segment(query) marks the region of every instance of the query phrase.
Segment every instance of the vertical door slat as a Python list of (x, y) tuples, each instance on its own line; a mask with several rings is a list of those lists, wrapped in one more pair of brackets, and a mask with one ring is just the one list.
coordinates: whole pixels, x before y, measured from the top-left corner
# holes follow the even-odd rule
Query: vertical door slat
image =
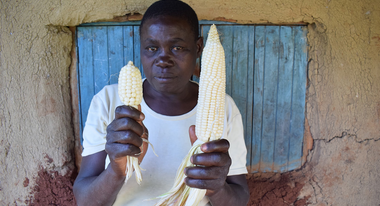
[(264, 85), (264, 98), (262, 126), (261, 160), (261, 164), (260, 169), (265, 172), (266, 171), (273, 171), (273, 157), (275, 141), (275, 130), (276, 114), (277, 92), (278, 70), (278, 60), (279, 54), (278, 50), (279, 30), (278, 26), (266, 26), (265, 53), (265, 58), (264, 62), (265, 66)]
[(78, 47), (80, 48), (78, 52), (79, 64), (79, 80), (80, 94), (79, 92), (80, 97), (81, 105), (80, 103), (81, 109), (81, 120), (82, 128), (84, 127), (88, 112), (88, 109), (93, 96), (95, 94), (94, 83), (93, 78), (94, 80), (93, 63), (93, 42), (94, 38), (93, 33), (94, 28), (90, 27), (84, 27), (82, 28), (78, 28)]
[(299, 168), (301, 165), (302, 150), (303, 140), (305, 112), (305, 101), (306, 75), (307, 59), (306, 36), (306, 30), (303, 30), (302, 27), (295, 27), (294, 30), (295, 48), (294, 61), (293, 82), (293, 86), (292, 90), (293, 94), (291, 124), (291, 130), (289, 140), (290, 138), (289, 168), (293, 169), (295, 168)]
[[(246, 27), (248, 31), (248, 38), (246, 41), (249, 43), (247, 44), (248, 48), (247, 61), (248, 61), (247, 70), (247, 75), (245, 78), (247, 79), (246, 108), (246, 126), (245, 130), (246, 132), (245, 137), (245, 141), (247, 148), (247, 163), (249, 164), (252, 160), (252, 141), (253, 117), (253, 113), (254, 83), (254, 54), (255, 56), (254, 49), (255, 51), (254, 45), (255, 27), (253, 26), (246, 26)], [(247, 168), (250, 170), (251, 172), (251, 168)]]
[(123, 64), (125, 65), (130, 61), (134, 61), (134, 34), (133, 27), (131, 26), (123, 26), (123, 50), (124, 54), (123, 59), (124, 57)]
[[(249, 31), (247, 26), (234, 26), (233, 47), (232, 70), (231, 75), (232, 73), (231, 82), (231, 95), (240, 111), (242, 118), (246, 143), (251, 141), (249, 140), (252, 138), (247, 136), (247, 97), (248, 77), (247, 79), (248, 71), (248, 43)], [(248, 147), (246, 152), (251, 153)], [(240, 82), (237, 84), (235, 83)]]
[(135, 66), (140, 69), (141, 75), (142, 73), (142, 78), (145, 78), (145, 74), (144, 74), (140, 58), (140, 39), (139, 30), (139, 26), (133, 26), (133, 33), (134, 45), (133, 49), (134, 55), (134, 61), (133, 61)]
[[(225, 26), (218, 26), (217, 28), (220, 36), (221, 42), (225, 52), (225, 56), (226, 76), (226, 93), (230, 95), (232, 94), (232, 74), (234, 50), (233, 46), (234, 34), (234, 27), (223, 25)], [(208, 32), (209, 28), (205, 30)]]
[(251, 169), (251, 171), (260, 171), (261, 153), (262, 129), (263, 109), (264, 80), (264, 76), (265, 68), (264, 62), (265, 58), (265, 39), (266, 27), (262, 26), (256, 26), (255, 31), (255, 41), (254, 39), (255, 47), (254, 69), (253, 92), (253, 108), (252, 145)]
[(108, 56), (109, 74), (110, 74), (108, 83), (106, 84), (114, 84), (118, 82), (118, 76), (120, 69), (124, 66), (123, 55), (124, 57), (123, 40), (123, 28), (120, 26), (108, 26)]
[(108, 53), (107, 28), (106, 26), (101, 26), (99, 27), (95, 27), (93, 31), (93, 37), (94, 35), (93, 44), (93, 57), (94, 75), (93, 73), (94, 82), (95, 94), (99, 92), (105, 85), (108, 85), (109, 78), (108, 63)]
[(279, 55), (278, 78), (278, 86), (277, 107), (276, 130), (276, 140), (274, 158), (274, 163), (275, 167), (274, 171), (287, 171), (287, 167), (289, 147), (290, 118), (291, 106), (292, 73), (293, 63), (294, 44), (294, 40), (291, 27), (280, 27)]

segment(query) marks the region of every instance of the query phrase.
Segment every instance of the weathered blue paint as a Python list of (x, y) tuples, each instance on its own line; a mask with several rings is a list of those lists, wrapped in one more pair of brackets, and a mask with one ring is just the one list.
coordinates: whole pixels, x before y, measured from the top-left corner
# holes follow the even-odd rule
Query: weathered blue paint
[(140, 54), (140, 42), (139, 27), (137, 26), (133, 26), (134, 49), (134, 58), (133, 56), (134, 61), (133, 61), (135, 66), (139, 68), (141, 72), (142, 76), (142, 78), (145, 78), (145, 74), (143, 73), (143, 69), (141, 65)]
[(264, 172), (273, 171), (273, 161), (274, 159), (273, 152), (274, 154), (275, 136), (276, 111), (277, 107), (276, 103), (277, 101), (277, 93), (278, 71), (278, 65), (279, 51), (278, 47), (279, 35), (279, 27), (275, 26), (266, 26), (265, 41), (265, 52), (264, 61), (265, 69), (264, 82), (263, 107), (262, 132), (261, 151), (261, 168)]
[[(93, 60), (93, 74), (94, 92), (95, 94), (99, 92), (104, 86), (108, 85), (109, 77), (109, 71), (108, 67), (109, 63), (108, 58), (108, 41), (107, 36), (108, 38), (108, 27), (102, 26), (98, 27), (94, 27), (93, 37), (93, 46), (92, 50)], [(86, 77), (83, 78), (86, 79)]]
[(87, 116), (90, 103), (95, 92), (94, 86), (93, 57), (92, 53), (93, 49), (93, 35), (95, 28), (93, 27), (87, 28), (83, 28), (79, 27), (77, 31), (78, 49), (78, 77), (79, 75), (78, 84), (80, 100), (80, 118), (81, 128), (83, 129)]
[(274, 160), (274, 165), (276, 165), (275, 171), (279, 169), (282, 172), (287, 170), (287, 163), (289, 148), (290, 126), (291, 102), (292, 80), (294, 44), (294, 38), (292, 34), (292, 27), (280, 27), (279, 52), (278, 75), (278, 79), (277, 84), (278, 88), (277, 103), (275, 139)]
[[(134, 35), (133, 26), (123, 26), (123, 65), (125, 65), (130, 61), (134, 61)], [(119, 69), (118, 73), (120, 71), (120, 67)]]
[(247, 147), (247, 161), (248, 163), (252, 161), (252, 152), (253, 148), (252, 147), (253, 143), (252, 145), (253, 138), (252, 140), (253, 132), (252, 134), (253, 124), (253, 111), (254, 89), (254, 61), (255, 49), (254, 45), (255, 27), (249, 25), (248, 30), (248, 39), (246, 40), (248, 47), (248, 51), (247, 58), (248, 62), (247, 69), (247, 82), (246, 105), (246, 114), (245, 139)]
[(123, 27), (117, 26), (108, 26), (108, 33), (107, 37), (108, 39), (108, 43), (106, 51), (108, 51), (108, 60), (107, 58), (108, 65), (108, 69), (109, 75), (107, 85), (110, 84), (114, 84), (118, 82), (118, 74), (121, 68), (125, 65), (124, 62), (124, 51), (123, 44), (124, 42)]
[(291, 129), (289, 138), (290, 142), (289, 146), (288, 167), (291, 168), (297, 168), (301, 166), (301, 161), (298, 157), (302, 156), (302, 150), (304, 129), (305, 111), (305, 98), (306, 94), (305, 90), (306, 86), (306, 76), (307, 72), (305, 68), (307, 67), (307, 59), (306, 34), (307, 32), (305, 28), (299, 27), (294, 27), (294, 31), (295, 47), (293, 75), (292, 90)]
[[(216, 23), (226, 55), (226, 92), (233, 97), (241, 113), (245, 131), (245, 139), (247, 147), (247, 166), (250, 172), (266, 171), (283, 172), (301, 167), (305, 110), (306, 74), (307, 61), (306, 30), (299, 26), (258, 26), (208, 21), (204, 21), (201, 25), (201, 33), (205, 43), (211, 23)], [(81, 119), (81, 129), (86, 119), (88, 107), (93, 95), (102, 87), (107, 84), (117, 83), (118, 71), (131, 59), (136, 66), (142, 70), (140, 58), (139, 28), (135, 21), (131, 24), (123, 23), (114, 24), (88, 24), (77, 28), (79, 80)]]
[(261, 149), (262, 136), (262, 132), (263, 121), (262, 123), (263, 115), (263, 104), (264, 84), (264, 80), (265, 66), (264, 62), (265, 58), (265, 49), (266, 27), (262, 26), (260, 27), (256, 27), (255, 30), (254, 45), (255, 43), (254, 68), (253, 93), (253, 108), (252, 133), (251, 158), (250, 167), (251, 171), (260, 171)]

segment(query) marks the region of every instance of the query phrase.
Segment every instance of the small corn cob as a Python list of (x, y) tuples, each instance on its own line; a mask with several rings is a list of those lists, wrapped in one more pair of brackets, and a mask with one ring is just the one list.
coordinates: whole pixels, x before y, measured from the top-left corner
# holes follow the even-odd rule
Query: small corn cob
[(129, 61), (127, 65), (122, 68), (121, 69), (119, 76), (118, 83), (118, 93), (121, 100), (123, 104), (134, 107), (134, 108), (138, 109), (138, 105), (141, 103), (143, 94), (142, 93), (142, 81), (141, 74), (138, 68), (134, 66), (133, 62)]
[[(132, 61), (129, 61), (128, 64), (121, 69), (118, 80), (118, 91), (119, 97), (123, 104), (134, 107), (134, 108), (138, 109), (138, 105), (141, 103), (143, 94), (142, 93), (142, 81), (141, 74), (138, 68), (134, 66)], [(138, 162), (138, 158), (129, 156), (127, 156), (127, 166), (126, 171), (127, 175), (126, 182), (132, 175), (135, 169), (136, 180), (140, 185), (142, 178), (141, 169)]]
[(210, 29), (207, 41), (202, 55), (198, 102), (197, 105), (196, 128), (196, 134), (198, 139), (193, 145), (188, 154), (182, 162), (177, 172), (175, 183), (170, 191), (158, 197), (162, 199), (155, 205), (194, 206), (198, 205), (206, 193), (205, 189), (190, 188), (184, 183), (183, 179), (185, 178), (184, 169), (189, 166), (193, 166), (190, 160), (191, 156), (195, 154), (201, 153), (200, 146), (205, 142), (220, 139), (223, 132), (225, 108), (225, 57), (224, 50), (220, 42), (218, 33), (215, 25), (212, 25)]

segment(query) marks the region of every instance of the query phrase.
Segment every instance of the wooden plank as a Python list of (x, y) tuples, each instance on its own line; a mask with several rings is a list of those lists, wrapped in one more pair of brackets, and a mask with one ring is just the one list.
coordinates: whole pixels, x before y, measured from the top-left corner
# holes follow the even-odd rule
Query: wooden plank
[(276, 137), (274, 152), (274, 171), (279, 171), (283, 172), (288, 170), (287, 165), (288, 160), (290, 123), (291, 103), (292, 77), (293, 62), (294, 46), (294, 39), (292, 33), (292, 28), (283, 26), (280, 28), (280, 32), (279, 51), (280, 51), (278, 71), (278, 89), (277, 104), (276, 127)]
[[(80, 25), (80, 27), (100, 26), (140, 26), (141, 21), (128, 21), (124, 22), (103, 22), (85, 23)], [(211, 24), (220, 25), (233, 25), (238, 23), (223, 21), (204, 20), (200, 20), (199, 23), (201, 25), (213, 25)]]
[[(231, 95), (240, 111), (242, 118), (244, 129), (244, 133), (246, 137), (247, 134), (247, 100), (247, 89), (248, 83), (247, 85), (248, 65), (248, 35), (249, 35), (247, 26), (234, 26), (233, 45), (232, 69), (231, 86)], [(246, 138), (246, 140), (249, 139), (249, 143), (251, 138)]]
[(123, 26), (123, 51), (124, 55), (123, 65), (125, 65), (130, 61), (134, 61), (134, 35), (133, 26)]
[(97, 22), (89, 23), (85, 23), (78, 25), (81, 27), (85, 27), (102, 26), (132, 26), (134, 25), (139, 26), (141, 22), (142, 21), (127, 21), (125, 22)]
[(226, 93), (230, 95), (232, 95), (232, 84), (233, 86), (232, 79), (232, 74), (233, 62), (234, 50), (233, 46), (234, 36), (234, 27), (227, 25), (221, 25), (217, 27), (220, 37), (221, 42), (225, 52), (225, 56), (226, 74)]
[[(78, 25), (82, 27), (99, 26), (140, 26), (141, 21), (137, 20), (130, 20), (132, 21), (116, 22), (101, 22), (85, 23)], [(218, 26), (219, 25), (241, 25), (241, 24), (234, 22), (225, 21), (209, 20), (200, 20), (199, 22), (200, 26), (201, 24), (206, 25), (210, 25), (214, 24)], [(288, 24), (288, 26), (305, 26), (308, 24), (302, 23), (291, 23), (293, 24)], [(285, 24), (280, 24), (283, 25)]]
[(255, 172), (260, 171), (261, 150), (262, 132), (263, 108), (263, 104), (264, 84), (264, 77), (265, 69), (264, 71), (265, 50), (266, 26), (255, 26), (254, 47), (254, 70), (253, 93), (253, 103), (252, 138), (251, 149), (252, 147), (251, 158), (251, 172)]
[(247, 75), (247, 79), (246, 110), (246, 130), (245, 141), (247, 149), (247, 163), (251, 163), (252, 153), (252, 143), (253, 115), (253, 98), (254, 90), (253, 92), (254, 84), (254, 52), (255, 48), (254, 45), (255, 27), (253, 26), (247, 26), (248, 34), (248, 40), (247, 38), (248, 46), (248, 51), (247, 58), (248, 62)]
[(139, 26), (133, 26), (133, 31), (134, 46), (133, 50), (134, 54), (134, 65), (139, 68), (142, 75), (142, 78), (145, 78), (145, 74), (144, 74), (141, 62), (140, 53), (140, 39), (139, 30)]
[(93, 75), (94, 74), (93, 69), (93, 54), (92, 56), (93, 48), (93, 35), (94, 27), (85, 27), (83, 28), (78, 28), (78, 47), (79, 69), (80, 67), (79, 76), (79, 90), (81, 105), (80, 104), (81, 120), (81, 128), (83, 128), (87, 117), (89, 105), (90, 105), (92, 98), (95, 93)]
[(292, 103), (291, 126), (290, 138), (289, 151), (289, 164), (288, 166), (290, 170), (301, 167), (302, 148), (304, 128), (305, 110), (306, 79), (307, 58), (306, 35), (306, 30), (303, 30), (302, 27), (294, 27), (293, 31), (294, 31), (295, 46), (293, 78), (292, 92), (292, 96), (293, 100)]
[(199, 24), (203, 25), (207, 25), (209, 26), (213, 24), (214, 24), (218, 27), (220, 25), (235, 25), (233, 24), (237, 25), (237, 23), (224, 21), (207, 20), (201, 20), (200, 19)]
[[(210, 29), (210, 25), (202, 25), (201, 29), (201, 33), (203, 37), (203, 40), (204, 46), (206, 45), (207, 37), (208, 37), (208, 33)], [(219, 26), (218, 29), (219, 31)]]
[(264, 93), (263, 120), (262, 127), (261, 158), (261, 162), (260, 169), (265, 172), (268, 171), (273, 171), (273, 168), (275, 137), (276, 105), (277, 101), (277, 92), (278, 70), (278, 63), (279, 51), (278, 47), (279, 33), (279, 28), (276, 26), (266, 26), (266, 35), (265, 58)]
[(107, 36), (107, 27), (105, 26), (94, 27), (93, 34), (94, 38), (93, 39), (93, 53), (92, 51), (93, 59), (94, 71), (93, 75), (94, 81), (94, 89), (95, 94), (99, 92), (104, 86), (108, 84), (109, 77), (108, 64), (108, 60), (107, 49), (108, 45)]
[(123, 27), (119, 26), (108, 26), (108, 62), (109, 76), (109, 80), (108, 84), (114, 84), (118, 82), (118, 75), (121, 68), (125, 65), (124, 62), (124, 52), (123, 43), (124, 45)]

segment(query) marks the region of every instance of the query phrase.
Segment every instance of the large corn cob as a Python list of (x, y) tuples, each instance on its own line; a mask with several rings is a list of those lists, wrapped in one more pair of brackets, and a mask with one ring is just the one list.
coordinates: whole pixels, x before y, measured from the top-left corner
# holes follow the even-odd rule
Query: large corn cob
[(225, 68), (225, 57), (224, 50), (219, 39), (219, 36), (215, 25), (212, 25), (210, 29), (207, 41), (202, 56), (202, 61), (199, 88), (196, 122), (196, 134), (199, 140), (205, 142), (220, 139), (222, 135), (223, 130), (225, 107), (225, 87), (226, 83)]
[(218, 33), (215, 25), (212, 25), (210, 29), (207, 41), (202, 55), (200, 79), (196, 121), (196, 134), (198, 138), (181, 164), (177, 172), (175, 183), (170, 191), (160, 196), (160, 201), (155, 205), (194, 206), (198, 205), (206, 193), (205, 189), (189, 188), (183, 181), (185, 177), (183, 170), (189, 166), (193, 166), (190, 161), (191, 156), (200, 152), (201, 154), (200, 145), (206, 142), (222, 138), (225, 109), (225, 59), (224, 50), (220, 42)]
[[(119, 75), (118, 84), (118, 91), (119, 97), (123, 104), (134, 107), (134, 108), (138, 109), (138, 105), (141, 103), (143, 94), (142, 93), (142, 81), (141, 74), (138, 68), (133, 65), (132, 61), (129, 61), (127, 65), (122, 68)], [(126, 171), (127, 175), (126, 182), (132, 175), (135, 169), (136, 180), (140, 185), (142, 178), (141, 169), (138, 162), (138, 158), (129, 156), (127, 156), (127, 166)]]

